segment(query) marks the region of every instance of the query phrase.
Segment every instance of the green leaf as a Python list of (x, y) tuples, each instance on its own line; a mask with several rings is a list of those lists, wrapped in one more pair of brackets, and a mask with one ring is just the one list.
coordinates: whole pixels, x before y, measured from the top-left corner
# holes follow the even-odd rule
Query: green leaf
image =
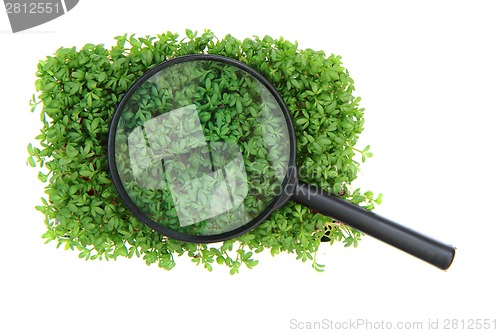
[(31, 155), (27, 160), (28, 165), (32, 167), (36, 167), (36, 164), (34, 159)]
[(84, 78), (84, 74), (85, 75), (83, 71), (76, 71), (72, 73), (71, 76), (75, 78), (80, 80)]
[(237, 266), (233, 266), (235, 267), (232, 267), (230, 271), (230, 275), (234, 275), (238, 273), (239, 272), (239, 268)]
[(317, 141), (319, 143), (324, 147), (329, 146), (332, 144), (331, 140), (327, 138), (323, 138), (325, 137), (321, 138), (318, 138)]
[(148, 49), (149, 50), (144, 51), (142, 55), (142, 59), (143, 59), (146, 65), (148, 65), (152, 63), (153, 59), (153, 53), (152, 51)]
[(100, 83), (106, 80), (107, 76), (106, 72), (100, 72), (98, 75), (97, 79)]
[(79, 173), (81, 176), (89, 178), (93, 176), (93, 172), (89, 170), (87, 170), (83, 169), (79, 171)]
[(301, 118), (296, 120), (297, 125), (303, 125), (309, 122), (310, 121), (306, 118)]
[(98, 118), (94, 119), (93, 118), (91, 125), (90, 124), (90, 129), (91, 131), (95, 131), (99, 126), (100, 122), (100, 119)]
[(141, 42), (135, 38), (133, 36), (135, 35), (131, 35), (129, 40), (131, 45), (134, 47), (138, 47), (137, 48), (141, 47)]
[(104, 215), (105, 213), (104, 209), (100, 208), (102, 207), (94, 206), (96, 207), (93, 207), (96, 212), (97, 213), (101, 215)]

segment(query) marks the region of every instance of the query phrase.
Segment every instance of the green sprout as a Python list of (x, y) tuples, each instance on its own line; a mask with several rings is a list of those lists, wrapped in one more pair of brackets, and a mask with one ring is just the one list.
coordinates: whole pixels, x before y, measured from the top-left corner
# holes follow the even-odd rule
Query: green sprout
[[(237, 273), (242, 266), (253, 268), (259, 263), (256, 254), (266, 250), (272, 254), (293, 253), (303, 262), (311, 262), (314, 269), (321, 271), (325, 268), (315, 260), (322, 239), (342, 243), (346, 246), (357, 246), (362, 233), (291, 201), (275, 212), (260, 226), (238, 238), (215, 244), (193, 244), (166, 238), (139, 222), (120, 200), (109, 176), (107, 150), (109, 126), (117, 105), (128, 88), (149, 69), (168, 59), (187, 54), (216, 54), (232, 58), (247, 64), (265, 76), (279, 92), (291, 113), (297, 137), (297, 162), (301, 180), (315, 184), (356, 204), (372, 209), (382, 198), (370, 192), (351, 188), (352, 181), (356, 179), (360, 164), (372, 155), (368, 147), (361, 150), (355, 147), (364, 125), (364, 109), (359, 106), (360, 98), (353, 96), (353, 81), (342, 64), (341, 57), (310, 49), (299, 49), (297, 43), (268, 36), (239, 40), (229, 35), (219, 40), (210, 30), (200, 34), (186, 29), (186, 38), (170, 32), (152, 36), (139, 37), (125, 35), (116, 37), (116, 44), (109, 48), (103, 45), (87, 44), (80, 48), (61, 48), (38, 63), (34, 94), (30, 103), (32, 112), (39, 112), (42, 126), (35, 142), (28, 145), (28, 165), (40, 168), (38, 179), (45, 183), (45, 193), (36, 209), (43, 213), (47, 229), (43, 236), (46, 242), (54, 242), (59, 247), (79, 251), (79, 258), (106, 260), (135, 256), (143, 258), (147, 265), (154, 264), (168, 270), (174, 268), (176, 256), (187, 255), (196, 264), (211, 270), (214, 263), (227, 266), (231, 274)], [(280, 160), (280, 149), (269, 152), (263, 144), (247, 134), (254, 130), (251, 122), (239, 118), (243, 109), (248, 110), (248, 118), (271, 112), (266, 102), (256, 106), (252, 101), (252, 85), (248, 86), (237, 95), (224, 92), (237, 90), (241, 85), (234, 73), (224, 73), (221, 80), (211, 76), (210, 70), (202, 74), (204, 85), (188, 89), (174, 102), (184, 107), (196, 100), (199, 119), (206, 124), (204, 136), (213, 142), (233, 140), (242, 152), (253, 155), (255, 175), (253, 191), (263, 191), (258, 175), (267, 180), (277, 176), (268, 164), (272, 160), (286, 165), (288, 161)], [(127, 124), (142, 123), (153, 117), (151, 105), (168, 107), (169, 95), (157, 83), (137, 92), (138, 112), (128, 114)], [(175, 219), (171, 210), (159, 207), (155, 198), (138, 191), (137, 200), (153, 199), (147, 204), (151, 214), (163, 214), (166, 223)], [(277, 123), (268, 122), (260, 129), (272, 134), (277, 143), (284, 134)], [(164, 203), (172, 202), (169, 193), (161, 193)], [(265, 205), (265, 201), (248, 203), (249, 207)], [(172, 149), (186, 148), (179, 142)], [(215, 106), (219, 112), (211, 112)]]

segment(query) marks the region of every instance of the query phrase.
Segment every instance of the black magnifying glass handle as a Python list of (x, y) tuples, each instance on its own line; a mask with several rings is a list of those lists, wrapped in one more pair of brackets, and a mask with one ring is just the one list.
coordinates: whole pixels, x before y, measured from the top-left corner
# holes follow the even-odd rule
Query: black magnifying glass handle
[(379, 240), (395, 247), (443, 270), (449, 269), (455, 255), (455, 247), (451, 245), (446, 244), (408, 228), (351, 203), (330, 194), (313, 185), (303, 183), (299, 181), (295, 193), (291, 199), (296, 202), (335, 219)]

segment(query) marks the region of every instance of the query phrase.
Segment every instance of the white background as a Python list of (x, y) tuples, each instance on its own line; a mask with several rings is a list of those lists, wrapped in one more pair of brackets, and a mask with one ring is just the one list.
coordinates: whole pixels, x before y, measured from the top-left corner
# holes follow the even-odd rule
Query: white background
[[(0, 313), (0, 332), (291, 332), (290, 320), (306, 321), (367, 319), (374, 322), (423, 321), (425, 329), (429, 319), (495, 319), (500, 330), (498, 237), (500, 220), (498, 216), (499, 96), (500, 92), (499, 7), (496, 1), (256, 1), (110, 1), (82, 0), (71, 12), (53, 21), (21, 33), (11, 34), (6, 13), (0, 13), (0, 113), (1, 158)], [(384, 201), (377, 212), (459, 247), (452, 269), (446, 273), (366, 236), (357, 249), (325, 245), (320, 248), (319, 261), (327, 265), (325, 273), (316, 273), (309, 265), (296, 261), (294, 255), (259, 255), (260, 263), (254, 270), (243, 269), (238, 276), (230, 276), (226, 268), (216, 267), (211, 274), (182, 256), (172, 272), (145, 265), (141, 259), (95, 262), (78, 259), (78, 253), (55, 248), (55, 242), (45, 246), (40, 236), (44, 231), (42, 215), (33, 209), (44, 192), (35, 170), (26, 166), (26, 146), (40, 130), (39, 116), (30, 113), (28, 102), (34, 90), (36, 63), (60, 46), (82, 46), (85, 42), (112, 44), (114, 36), (129, 32), (140, 36), (171, 31), (183, 33), (185, 28), (196, 30), (211, 29), (221, 38), (229, 32), (238, 38), (268, 35), (299, 41), (299, 48), (312, 48), (342, 55), (366, 111), (366, 126), (359, 145), (371, 144), (374, 157), (364, 164), (356, 186), (384, 193)]]

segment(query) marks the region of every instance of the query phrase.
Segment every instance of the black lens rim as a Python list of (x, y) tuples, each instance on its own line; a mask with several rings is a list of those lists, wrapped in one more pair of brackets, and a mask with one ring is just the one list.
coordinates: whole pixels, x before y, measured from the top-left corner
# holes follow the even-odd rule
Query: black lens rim
[[(228, 57), (210, 54), (191, 54), (170, 59), (152, 68), (145, 73), (129, 88), (120, 101), (111, 120), (108, 136), (108, 163), (111, 179), (121, 200), (137, 219), (150, 228), (165, 236), (182, 241), (194, 243), (211, 243), (224, 241), (241, 235), (250, 231), (266, 220), (274, 211), (285, 204), (293, 194), (297, 183), (296, 157), (297, 149), (295, 132), (291, 115), (282, 97), (273, 85), (260, 73), (244, 63)], [(146, 81), (154, 75), (164, 69), (177, 64), (192, 61), (215, 61), (234, 66), (246, 72), (258, 80), (269, 90), (280, 106), (287, 125), (290, 143), (290, 153), (287, 174), (282, 183), (280, 194), (255, 218), (246, 224), (231, 231), (215, 235), (194, 235), (179, 233), (156, 222), (147, 216), (130, 198), (121, 181), (117, 167), (115, 153), (115, 138), (119, 120), (128, 101), (136, 90)]]

